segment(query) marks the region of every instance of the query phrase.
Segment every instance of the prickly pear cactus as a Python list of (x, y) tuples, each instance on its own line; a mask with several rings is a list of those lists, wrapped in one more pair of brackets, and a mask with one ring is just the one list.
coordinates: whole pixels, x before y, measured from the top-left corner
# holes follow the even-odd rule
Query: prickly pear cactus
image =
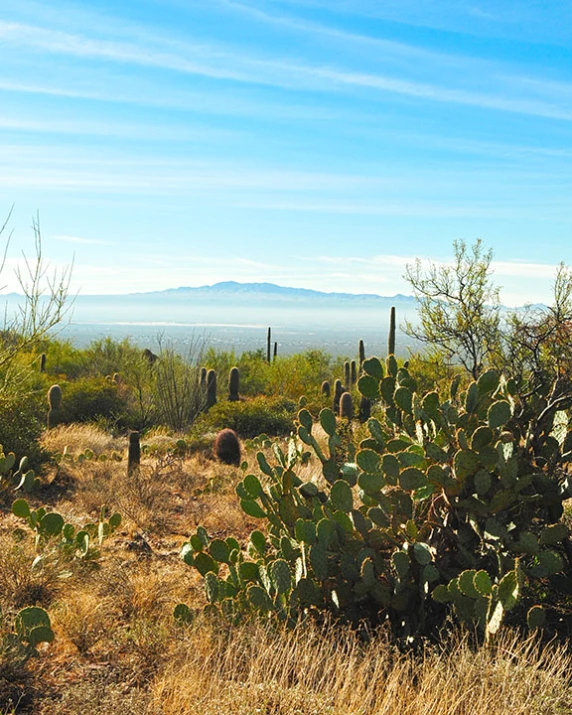
[[(571, 588), (570, 542), (567, 525), (560, 521), (563, 500), (572, 495), (567, 466), (572, 454), (572, 434), (558, 389), (537, 402), (523, 402), (515, 392), (514, 382), (489, 370), (461, 391), (455, 379), (445, 396), (432, 391), (419, 395), (415, 378), (390, 353), (384, 365), (377, 357), (364, 360), (358, 387), (375, 414), (366, 421), (367, 435), (353, 446), (353, 458), (342, 461), (344, 425), (330, 409), (321, 410), (318, 431), (311, 414), (303, 408), (298, 414), (297, 436), (291, 439), (286, 454), (277, 443), (273, 446), (274, 464), (260, 451), (257, 456), (259, 474), (247, 474), (236, 489), (244, 513), (261, 522), (245, 547), (233, 539), (211, 541), (201, 528), (183, 548), (182, 558), (204, 576), (209, 607), (237, 619), (248, 613), (271, 613), (288, 622), (327, 610), (346, 622), (390, 622), (396, 637), (408, 639), (433, 632), (444, 623), (448, 613), (492, 638), (506, 618), (537, 628), (550, 621), (546, 608), (534, 603), (534, 582), (540, 579), (545, 589)], [(322, 479), (303, 481), (295, 472), (312, 457), (321, 465)]]

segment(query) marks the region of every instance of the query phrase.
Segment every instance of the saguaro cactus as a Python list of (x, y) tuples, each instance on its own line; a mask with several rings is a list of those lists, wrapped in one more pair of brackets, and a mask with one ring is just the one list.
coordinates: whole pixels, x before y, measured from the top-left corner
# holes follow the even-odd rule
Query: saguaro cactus
[(229, 375), (229, 401), (239, 401), (239, 368), (235, 366), (231, 368)]
[(278, 346), (277, 342), (274, 342), (273, 358), (275, 361), (277, 356), (278, 350)]
[(338, 414), (340, 401), (341, 396), (344, 391), (343, 385), (339, 379), (336, 379), (334, 383), (334, 393), (333, 404), (334, 412)]
[(267, 336), (267, 362), (270, 363), (271, 361), (271, 327), (268, 327)]
[(362, 396), (360, 400), (359, 407), (359, 418), (360, 422), (365, 423), (371, 416), (371, 402), (369, 398)]
[(43, 373), (45, 372), (46, 360), (46, 354), (44, 353), (42, 353), (40, 357), (40, 372)]
[(49, 408), (47, 420), (47, 425), (48, 429), (53, 427), (62, 421), (62, 412), (61, 408), (62, 398), (62, 391), (60, 385), (54, 384), (49, 388), (47, 397), (48, 397)]
[(339, 407), (339, 416), (348, 420), (351, 420), (353, 417), (353, 404), (352, 395), (348, 392), (343, 392), (340, 398)]
[(201, 367), (200, 371), (199, 384), (201, 388), (202, 389), (206, 389), (207, 383), (207, 368), (205, 367)]
[(359, 362), (360, 370), (361, 370), (363, 363), (365, 359), (365, 345), (363, 339), (361, 339), (360, 338), (358, 347), (359, 357)]
[(395, 351), (395, 337), (396, 333), (395, 314), (395, 307), (391, 307), (390, 314), (390, 321), (388, 337), (388, 355), (394, 355)]
[(207, 409), (211, 407), (216, 404), (217, 400), (217, 384), (216, 371), (213, 369), (209, 369), (207, 373), (207, 379), (206, 377), (207, 387)]
[(356, 384), (357, 380), (357, 370), (356, 361), (352, 359), (350, 366), (350, 382), (352, 386)]
[(129, 433), (128, 456), (128, 460), (127, 473), (130, 477), (135, 471), (139, 469), (141, 456), (140, 435), (136, 430)]
[(331, 389), (329, 381), (325, 380), (324, 380), (321, 385), (321, 393), (327, 398), (329, 398), (331, 393)]
[(351, 375), (350, 362), (345, 360), (344, 365), (344, 380), (346, 385), (349, 386), (350, 384), (351, 379)]

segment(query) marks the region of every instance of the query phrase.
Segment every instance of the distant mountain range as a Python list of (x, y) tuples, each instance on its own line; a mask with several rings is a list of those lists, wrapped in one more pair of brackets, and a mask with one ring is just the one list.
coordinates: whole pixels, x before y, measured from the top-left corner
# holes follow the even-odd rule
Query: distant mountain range
[(210, 285), (206, 285), (198, 287), (182, 287), (142, 293), (128, 294), (132, 295), (166, 295), (171, 296), (175, 295), (220, 294), (247, 294), (251, 295), (262, 294), (275, 296), (294, 297), (304, 298), (361, 300), (366, 299), (386, 301), (390, 300), (415, 302), (415, 297), (398, 294), (391, 297), (374, 294), (354, 294), (339, 292), (324, 292), (310, 289), (287, 287), (266, 282), (258, 283), (241, 283), (234, 281), (225, 281)]

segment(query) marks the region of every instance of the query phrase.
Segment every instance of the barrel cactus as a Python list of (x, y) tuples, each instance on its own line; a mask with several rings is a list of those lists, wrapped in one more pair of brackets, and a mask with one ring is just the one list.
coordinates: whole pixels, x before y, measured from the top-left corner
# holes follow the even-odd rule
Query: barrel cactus
[(214, 446), (214, 452), (218, 460), (224, 464), (240, 466), (241, 453), (240, 442), (237, 433), (231, 429), (227, 428), (220, 431), (216, 436)]

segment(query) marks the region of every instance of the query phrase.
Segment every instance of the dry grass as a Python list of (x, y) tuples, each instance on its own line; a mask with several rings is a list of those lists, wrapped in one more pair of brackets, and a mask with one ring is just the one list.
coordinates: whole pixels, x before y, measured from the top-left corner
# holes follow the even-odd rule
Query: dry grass
[[(280, 631), (261, 624), (230, 628), (199, 617), (190, 627), (177, 626), (171, 614), (179, 601), (198, 609), (204, 602), (201, 578), (178, 558), (179, 546), (202, 523), (213, 536), (246, 535), (261, 524), (245, 516), (238, 506), (234, 488), (242, 473), (197, 455), (181, 461), (158, 454), (144, 458), (139, 476), (128, 480), (125, 462), (68, 462), (45, 494), (55, 509), (77, 524), (98, 514), (102, 503), (123, 513), (125, 521), (118, 534), (104, 544), (100, 561), (92, 569), (54, 562), (39, 571), (30, 568), (34, 554), (31, 533), (23, 540), (17, 518), (0, 518), (0, 605), (11, 610), (35, 603), (48, 607), (57, 639), (26, 667), (0, 654), (0, 715), (33, 712), (39, 715), (74, 715), (86, 711), (93, 715), (115, 711), (127, 715), (499, 715), (561, 715), (572, 712), (570, 681), (572, 658), (562, 646), (544, 646), (506, 631), (493, 646), (472, 649), (468, 638), (459, 637), (415, 655), (400, 654), (380, 635), (365, 643), (352, 631), (308, 624), (293, 631)], [(54, 430), (45, 439), (66, 441), (79, 451), (107, 444), (94, 428), (77, 427)], [(315, 465), (310, 464), (299, 472), (303, 480), (320, 480)], [(64, 479), (67, 489), (58, 489), (58, 479)]]
[(126, 449), (127, 443), (125, 438), (118, 439), (92, 424), (77, 424), (61, 425), (45, 431), (42, 440), (42, 445), (51, 452), (62, 454), (65, 452), (72, 456), (76, 456), (88, 449), (92, 450), (95, 455), (99, 455), (115, 451), (122, 452)]
[(309, 625), (292, 632), (275, 632), (260, 625), (232, 631), (229, 636), (203, 626), (192, 630), (176, 658), (152, 685), (153, 703), (171, 715), (217, 714), (238, 715), (398, 715), (486, 715), (566, 713), (572, 710), (572, 698), (569, 683), (572, 658), (563, 647), (542, 647), (533, 638), (524, 640), (506, 631), (495, 645), (472, 650), (467, 638), (456, 638), (439, 649), (429, 648), (419, 656), (398, 654), (381, 636), (364, 645), (354, 633)]

